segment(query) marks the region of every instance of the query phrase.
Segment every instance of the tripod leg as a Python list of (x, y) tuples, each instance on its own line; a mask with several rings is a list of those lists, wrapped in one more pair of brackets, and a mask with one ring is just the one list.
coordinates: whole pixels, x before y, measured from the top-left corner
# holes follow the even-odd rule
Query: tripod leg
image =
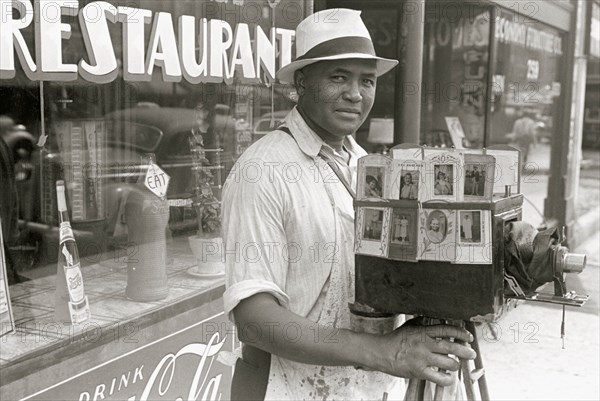
[(444, 387), (440, 385), (437, 385), (435, 386), (434, 401), (443, 401), (445, 387)]
[[(477, 355), (474, 362), (476, 369), (483, 369), (483, 363), (476, 333), (474, 322), (466, 321), (466, 328), (473, 336), (474, 340), (471, 344), (471, 346)], [(485, 374), (479, 378), (478, 383), (482, 401), (490, 401), (489, 394)]]
[(426, 383), (425, 380), (414, 379), (410, 379), (407, 388), (404, 400), (407, 401), (424, 401), (424, 396), (425, 387)]
[(467, 400), (471, 401), (475, 401), (475, 397), (473, 385), (473, 382), (471, 378), (471, 372), (470, 374), (469, 364), (467, 360), (460, 360), (460, 367), (462, 374), (462, 378), (464, 383)]

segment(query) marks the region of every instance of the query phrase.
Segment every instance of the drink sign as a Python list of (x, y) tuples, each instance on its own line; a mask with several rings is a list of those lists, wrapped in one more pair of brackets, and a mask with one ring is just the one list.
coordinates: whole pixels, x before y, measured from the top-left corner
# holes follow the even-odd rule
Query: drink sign
[(161, 198), (165, 197), (167, 193), (168, 185), (170, 181), (170, 176), (163, 170), (159, 166), (154, 163), (150, 163), (145, 177), (144, 184), (149, 190), (157, 196)]
[(101, 400), (155, 401), (196, 400), (217, 401), (230, 399), (230, 389), (233, 370), (231, 358), (234, 347), (238, 345), (233, 327), (228, 321), (225, 314), (221, 312), (150, 343), (137, 346), (133, 349), (107, 361), (89, 360), (81, 371), (74, 370), (74, 374), (60, 383), (22, 398), (23, 401), (44, 400), (44, 401), (63, 400), (96, 401)]

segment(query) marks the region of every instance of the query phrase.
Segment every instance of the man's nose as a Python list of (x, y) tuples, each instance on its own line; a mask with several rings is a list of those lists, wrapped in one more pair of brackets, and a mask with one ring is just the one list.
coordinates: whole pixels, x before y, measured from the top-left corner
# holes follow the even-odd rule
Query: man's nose
[(362, 100), (362, 95), (360, 91), (360, 88), (358, 80), (350, 80), (345, 88), (343, 95), (343, 99), (348, 100), (352, 102), (358, 102)]

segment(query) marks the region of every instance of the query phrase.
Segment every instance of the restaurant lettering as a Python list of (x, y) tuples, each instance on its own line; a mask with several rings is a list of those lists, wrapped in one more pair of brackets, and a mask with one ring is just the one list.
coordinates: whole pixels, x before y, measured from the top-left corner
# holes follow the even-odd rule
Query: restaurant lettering
[[(15, 78), (17, 58), (27, 77), (32, 80), (73, 81), (80, 77), (93, 83), (108, 83), (116, 79), (121, 67), (125, 81), (150, 81), (155, 68), (161, 69), (163, 81), (178, 82), (185, 80), (193, 84), (204, 82), (219, 82), (232, 83), (235, 76), (245, 83), (261, 82), (261, 76), (273, 81), (276, 69), (291, 62), (294, 31), (275, 27), (267, 33), (258, 25), (252, 28), (248, 23), (238, 23), (233, 27), (226, 21), (185, 15), (179, 16), (175, 22), (170, 13), (132, 7), (116, 6), (104, 1), (91, 2), (80, 9), (78, 0), (0, 0), (0, 79)], [(77, 64), (64, 63), (63, 58), (63, 41), (68, 41), (74, 28), (63, 20), (64, 16), (77, 17), (87, 54), (83, 55)], [(108, 24), (122, 25), (122, 54), (116, 54)], [(35, 35), (35, 50), (28, 47), (23, 31), (33, 28)], [(152, 26), (147, 39), (144, 32), (146, 25)]]

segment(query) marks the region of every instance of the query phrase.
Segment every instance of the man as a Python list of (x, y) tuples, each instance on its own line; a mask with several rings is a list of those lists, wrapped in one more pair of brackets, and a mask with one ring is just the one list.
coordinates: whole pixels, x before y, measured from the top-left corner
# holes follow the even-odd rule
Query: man
[(480, 174), (477, 166), (473, 166), (473, 170), (471, 176), (471, 184), (472, 188), (471, 195), (480, 195), (479, 192), (479, 182)]
[(464, 239), (467, 242), (472, 242), (473, 238), (472, 237), (472, 226), (473, 224), (469, 214), (465, 214), (462, 224)]
[(424, 328), (413, 325), (404, 325), (388, 335), (376, 336), (351, 331), (348, 303), (354, 301), (354, 216), (352, 188), (356, 188), (356, 159), (366, 154), (351, 137), (365, 120), (373, 104), (377, 77), (393, 68), (398, 62), (377, 57), (367, 30), (357, 11), (343, 10), (320, 11), (301, 22), (296, 29), (296, 61), (280, 69), (277, 75), (281, 82), (293, 82), (298, 92), (298, 104), (285, 119), (285, 128), (271, 132), (248, 149), (240, 158), (226, 181), (223, 197), (223, 223), (227, 270), (224, 308), (237, 325), (239, 338), (244, 343), (243, 358), (237, 362), (232, 389), (232, 399), (382, 399), (387, 392), (390, 398), (401, 398), (403, 394), (391, 393), (399, 380), (391, 376), (423, 378), (446, 385), (452, 382), (451, 376), (433, 368), (457, 371), (458, 363), (446, 354), (472, 359), (476, 355), (471, 349), (448, 340), (450, 336), (469, 342), (470, 333), (454, 327), (440, 326)]
[(433, 243), (438, 244), (436, 243), (441, 243), (443, 240), (443, 234), (440, 230), (440, 223), (439, 219), (435, 218), (433, 218), (430, 223), (430, 227), (428, 231), (427, 232), (427, 236), (430, 240)]
[(512, 132), (506, 135), (511, 141), (509, 144), (516, 147), (521, 151), (521, 162), (523, 166), (528, 162), (530, 149), (537, 143), (537, 125), (533, 118), (534, 114), (531, 110), (527, 109), (518, 111), (518, 116), (513, 125)]

